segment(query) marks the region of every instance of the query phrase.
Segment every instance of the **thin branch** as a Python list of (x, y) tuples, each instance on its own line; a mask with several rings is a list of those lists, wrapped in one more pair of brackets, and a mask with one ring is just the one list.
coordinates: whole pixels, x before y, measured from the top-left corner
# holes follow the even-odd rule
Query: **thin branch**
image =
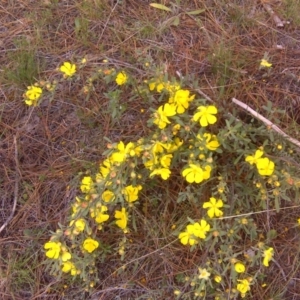
[(117, 1), (111, 11), (107, 19), (105, 25), (104, 23), (104, 27), (101, 33), (99, 39), (98, 37), (98, 41), (97, 45), (99, 44), (100, 40), (101, 40), (104, 33), (106, 29), (108, 23), (111, 17), (111, 16), (119, 3), (119, 1)]
[(263, 6), (268, 13), (273, 19), (274, 23), (275, 21), (276, 27), (277, 27), (281, 28), (284, 27), (284, 23), (278, 16), (274, 11), (270, 5), (271, 4), (265, 3), (265, 1), (263, 0), (261, 1)]
[(300, 142), (297, 140), (291, 137), (283, 131), (277, 126), (269, 120), (264, 117), (257, 112), (255, 111), (247, 105), (240, 101), (234, 98), (232, 98), (232, 101), (250, 113), (256, 118), (263, 122), (266, 125), (275, 131), (286, 139), (290, 142), (297, 146), (299, 149), (300, 147)]
[[(246, 213), (242, 214), (228, 216), (222, 217), (218, 217), (218, 220), (222, 220), (238, 218), (254, 215), (265, 213), (272, 212), (277, 212), (277, 209), (275, 208), (273, 209), (269, 209), (253, 212)], [(280, 211), (285, 210), (291, 209), (295, 209), (300, 207), (300, 205), (296, 205), (294, 206), (284, 207), (280, 208)]]
[(19, 168), (18, 157), (17, 138), (15, 134), (14, 139), (14, 145), (15, 155), (16, 173), (15, 183), (14, 194), (14, 199), (12, 211), (10, 215), (6, 221), (1, 227), (0, 229), (0, 233), (2, 232), (9, 223), (13, 217), (16, 209), (17, 199), (18, 199), (19, 181)]

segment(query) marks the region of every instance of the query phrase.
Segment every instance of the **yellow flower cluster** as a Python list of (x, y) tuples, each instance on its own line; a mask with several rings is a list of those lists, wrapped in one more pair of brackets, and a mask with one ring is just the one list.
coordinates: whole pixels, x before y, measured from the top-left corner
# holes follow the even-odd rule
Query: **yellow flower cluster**
[[(202, 105), (201, 99), (196, 99), (189, 90), (184, 89), (177, 83), (172, 83), (160, 80), (149, 83), (150, 90), (166, 94), (168, 98), (167, 103), (160, 105), (153, 115), (151, 121), (156, 129), (154, 134), (134, 142), (130, 141), (121, 141), (109, 144), (105, 153), (105, 159), (100, 164), (98, 172), (90, 176), (83, 176), (80, 185), (81, 196), (76, 197), (76, 201), (72, 205), (72, 211), (68, 226), (58, 238), (52, 237), (50, 241), (45, 244), (46, 256), (50, 259), (55, 260), (63, 272), (75, 276), (84, 271), (81, 264), (76, 261), (76, 257), (92, 259), (95, 255), (91, 255), (100, 247), (100, 242), (94, 234), (111, 225), (119, 227), (125, 233), (129, 233), (132, 208), (145, 195), (150, 194), (147, 184), (148, 180), (157, 177), (163, 180), (172, 179), (186, 181), (189, 185), (185, 192), (196, 191), (201, 195), (201, 188), (196, 185), (210, 179), (211, 197), (203, 203), (204, 192), (199, 200), (200, 206), (207, 216), (196, 222), (192, 221), (178, 234), (178, 238), (183, 245), (194, 246), (211, 240), (215, 243), (223, 242), (227, 237), (231, 242), (238, 231), (235, 227), (218, 227), (219, 223), (226, 222), (223, 218), (227, 188), (226, 183), (228, 179), (224, 174), (216, 175), (214, 157), (227, 148), (219, 149), (225, 137), (220, 134), (216, 134), (215, 127), (209, 133), (206, 128), (217, 122), (218, 109), (213, 105)], [(218, 270), (218, 274), (210, 265), (211, 261), (207, 261), (207, 268), (199, 268), (199, 272), (196, 277), (202, 283), (201, 290), (207, 282), (221, 283), (223, 275), (229, 270), (234, 276), (233, 283), (234, 289), (233, 294), (239, 292), (243, 298), (250, 290), (251, 278), (246, 278), (244, 273), (250, 269), (246, 264), (237, 260), (235, 254), (231, 253), (232, 257), (231, 264), (225, 271)], [(251, 165), (255, 165), (260, 175), (269, 176), (273, 174), (276, 165), (269, 158), (263, 157), (264, 152), (259, 149), (252, 155), (246, 156), (245, 160)], [(113, 70), (105, 70), (105, 75), (111, 76), (117, 85), (124, 85), (128, 80), (128, 75), (123, 71), (117, 73)], [(267, 268), (274, 255), (273, 248), (261, 249), (262, 263)], [(76, 72), (76, 65), (65, 63), (59, 68), (65, 77), (72, 77)], [(33, 103), (42, 95), (42, 91), (32, 85), (25, 95)], [(123, 235), (123, 241), (120, 245), (118, 253), (124, 257), (127, 235)], [(279, 178), (270, 177), (276, 186), (280, 186)], [(224, 258), (218, 260), (219, 265), (227, 263)], [(62, 238), (69, 237), (69, 243), (63, 243)], [(186, 113), (194, 106), (195, 112), (190, 114)], [(72, 244), (72, 253), (68, 251), (67, 245)], [(219, 185), (212, 186), (217, 177)], [(247, 222), (239, 223), (246, 227)], [(150, 93), (146, 86), (146, 93)], [(236, 206), (233, 211), (237, 211)]]
[[(61, 246), (63, 245), (59, 242), (55, 241), (50, 241), (46, 243), (45, 244), (43, 248), (47, 250), (45, 254), (48, 258), (52, 259), (57, 260), (61, 263), (60, 264), (62, 272), (66, 273), (70, 272), (72, 276), (74, 276), (80, 273), (80, 269), (76, 267), (74, 262), (71, 261), (72, 257), (71, 253), (67, 251), (67, 250), (66, 246)], [(91, 238), (88, 238), (83, 241), (82, 248), (89, 253), (91, 253), (95, 251), (99, 246), (99, 242), (98, 241)], [(80, 230), (83, 230), (85, 225), (81, 221), (83, 220), (78, 220), (77, 222), (77, 226), (79, 226)]]
[(180, 241), (183, 245), (187, 245), (188, 244), (192, 246), (198, 243), (199, 239), (205, 239), (206, 237), (207, 231), (208, 233), (210, 229), (210, 225), (203, 219), (200, 220), (200, 221), (193, 224), (190, 224), (186, 226), (186, 230), (185, 231), (180, 233), (179, 236)]
[(141, 189), (142, 191), (142, 187), (143, 186), (139, 185), (135, 187), (131, 185), (128, 185), (130, 186), (126, 186), (123, 190), (123, 193), (127, 202), (134, 202), (138, 200), (138, 194)]
[(27, 87), (27, 90), (24, 95), (23, 95), (25, 99), (25, 103), (29, 106), (37, 106), (38, 100), (39, 100), (41, 96), (43, 91), (41, 87), (33, 85)]
[(171, 174), (170, 167), (172, 162), (173, 156), (173, 152), (179, 149), (182, 143), (179, 138), (175, 138), (172, 142), (164, 142), (166, 143), (156, 141), (152, 141), (151, 143), (144, 146), (145, 151), (143, 157), (144, 166), (151, 171), (150, 178), (156, 175), (160, 175), (163, 180), (167, 180)]
[(157, 125), (159, 129), (164, 129), (167, 125), (171, 123), (168, 118), (176, 115), (177, 114), (182, 114), (189, 108), (190, 102), (194, 100), (195, 95), (190, 95), (190, 91), (182, 89), (178, 83), (173, 84), (168, 81), (166, 82), (162, 80), (152, 80), (149, 84), (150, 91), (155, 90), (160, 93), (165, 90), (169, 95), (169, 99), (167, 103), (159, 107), (154, 114), (154, 118), (153, 122)]
[(252, 165), (255, 164), (257, 168), (259, 174), (263, 176), (269, 176), (273, 174), (275, 167), (275, 166), (274, 162), (269, 159), (270, 158), (262, 157), (264, 153), (263, 151), (258, 149), (255, 153), (254, 155), (250, 155), (245, 158), (245, 161)]
[(236, 289), (241, 293), (241, 297), (244, 298), (247, 292), (250, 291), (250, 283), (248, 279), (241, 279), (243, 280), (238, 280), (239, 284), (238, 282)]
[(171, 123), (168, 117), (172, 117), (172, 116), (176, 115), (176, 107), (173, 105), (168, 104), (170, 103), (166, 103), (158, 108), (154, 115), (154, 124), (156, 124), (159, 128), (160, 129), (164, 129), (167, 125)]

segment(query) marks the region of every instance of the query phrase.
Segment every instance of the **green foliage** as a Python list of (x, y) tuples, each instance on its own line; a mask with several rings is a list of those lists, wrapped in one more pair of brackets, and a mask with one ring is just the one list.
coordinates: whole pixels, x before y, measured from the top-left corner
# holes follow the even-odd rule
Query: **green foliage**
[(14, 40), (15, 51), (13, 51), (8, 53), (8, 59), (13, 62), (13, 65), (4, 69), (4, 80), (10, 83), (16, 84), (22, 87), (25, 85), (29, 85), (36, 81), (40, 72), (41, 72), (44, 65), (43, 60), (37, 57), (35, 48), (31, 44), (29, 41), (24, 38), (19, 38)]
[[(107, 86), (106, 96), (108, 100), (107, 110), (113, 119), (119, 120), (126, 111), (126, 104), (136, 97), (151, 104), (152, 114), (148, 121), (149, 132), (136, 141), (109, 142), (103, 155), (105, 159), (100, 163), (99, 168), (92, 168), (82, 179), (79, 193), (72, 204), (72, 211), (66, 225), (62, 224), (45, 245), (49, 266), (53, 275), (70, 278), (78, 285), (81, 279), (87, 291), (91, 291), (99, 279), (96, 265), (104, 261), (109, 254), (123, 259), (130, 248), (129, 235), (151, 227), (146, 225), (149, 210), (156, 210), (162, 202), (168, 205), (171, 194), (184, 207), (179, 218), (177, 210), (170, 214), (175, 230), (168, 233), (165, 228), (163, 236), (172, 235), (192, 251), (198, 250), (205, 255), (205, 259), (192, 274), (184, 274), (184, 280), (191, 288), (186, 294), (178, 289), (173, 293), (182, 299), (189, 299), (190, 294), (203, 298), (214, 296), (224, 300), (230, 297), (251, 297), (251, 286), (261, 284), (268, 266), (272, 263), (274, 252), (272, 241), (277, 235), (277, 231), (269, 225), (269, 231), (264, 236), (264, 229), (255, 218), (257, 214), (268, 216), (270, 211), (279, 212), (297, 192), (300, 180), (291, 161), (298, 157), (286, 141), (258, 123), (241, 121), (235, 113), (220, 105), (209, 103), (194, 92), (183, 87), (190, 83), (187, 77), (182, 83), (153, 67), (154, 76), (146, 80), (137, 79), (124, 70), (117, 70), (109, 67), (109, 61), (104, 61), (104, 65), (89, 77), (81, 92), (87, 96), (93, 92), (98, 81)], [(81, 69), (85, 67), (86, 59), (77, 64), (65, 63), (59, 68), (65, 78), (56, 79), (56, 84), (68, 80), (76, 81)], [(27, 105), (37, 105), (43, 100), (44, 92), (32, 95), (32, 89), (25, 93)], [(106, 233), (118, 236), (120, 242), (107, 243), (104, 238)], [(264, 107), (267, 112), (272, 112), (271, 105)], [(200, 211), (201, 218), (196, 217), (195, 211)], [(47, 82), (51, 87), (55, 84)]]

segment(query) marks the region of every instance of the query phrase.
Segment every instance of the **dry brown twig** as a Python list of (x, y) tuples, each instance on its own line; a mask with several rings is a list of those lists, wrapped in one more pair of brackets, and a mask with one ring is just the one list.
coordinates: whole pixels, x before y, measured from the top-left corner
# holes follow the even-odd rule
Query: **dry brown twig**
[(263, 0), (261, 2), (264, 8), (273, 19), (274, 23), (275, 21), (276, 27), (282, 28), (286, 22), (283, 22), (279, 17), (274, 11), (270, 5), (271, 4), (269, 4), (265, 2), (267, 1)]
[(14, 139), (14, 145), (15, 155), (16, 173), (15, 183), (14, 194), (14, 198), (12, 211), (10, 215), (3, 225), (2, 225), (0, 229), (0, 233), (2, 232), (9, 223), (13, 217), (16, 209), (17, 199), (18, 199), (19, 181), (19, 171), (18, 154), (17, 141), (17, 137), (15, 134)]
[(300, 142), (297, 140), (291, 137), (283, 131), (276, 125), (269, 120), (264, 117), (247, 105), (235, 98), (232, 98), (232, 101), (250, 113), (256, 118), (263, 122), (264, 124), (268, 126), (286, 139), (295, 145), (299, 148), (300, 148)]

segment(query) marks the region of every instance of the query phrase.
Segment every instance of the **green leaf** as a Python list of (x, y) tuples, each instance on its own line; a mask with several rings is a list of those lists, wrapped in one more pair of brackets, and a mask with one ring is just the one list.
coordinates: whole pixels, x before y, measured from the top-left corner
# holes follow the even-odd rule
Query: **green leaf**
[(151, 5), (152, 7), (167, 11), (171, 12), (172, 10), (164, 5), (156, 3), (150, 3), (150, 7)]
[(80, 18), (75, 18), (75, 32), (78, 34), (81, 29), (82, 26), (81, 25)]
[(188, 221), (192, 224), (196, 223), (195, 222), (194, 220), (187, 216)]
[(179, 16), (175, 16), (174, 19), (174, 21), (173, 21), (172, 25), (177, 26), (179, 25), (180, 21), (180, 20)]
[(188, 12), (185, 12), (189, 15), (197, 15), (205, 11), (207, 9), (201, 9), (197, 10)]

